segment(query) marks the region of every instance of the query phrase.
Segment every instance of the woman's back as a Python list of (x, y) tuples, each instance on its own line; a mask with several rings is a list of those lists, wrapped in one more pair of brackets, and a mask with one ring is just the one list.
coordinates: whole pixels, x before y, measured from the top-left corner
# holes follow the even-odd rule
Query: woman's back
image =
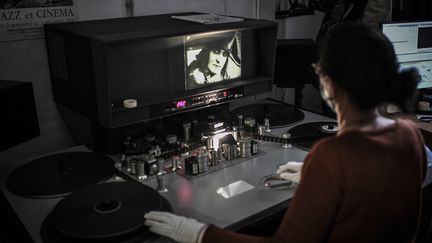
[(393, 124), (381, 129), (366, 132), (353, 130), (345, 132), (336, 137), (322, 141), (315, 146), (305, 161), (301, 182), (287, 215), (286, 229), (293, 227), (307, 228), (310, 232), (306, 235), (309, 239), (302, 242), (410, 242), (415, 234), (419, 214), (422, 184), (426, 163), (421, 135), (411, 121), (399, 120)]

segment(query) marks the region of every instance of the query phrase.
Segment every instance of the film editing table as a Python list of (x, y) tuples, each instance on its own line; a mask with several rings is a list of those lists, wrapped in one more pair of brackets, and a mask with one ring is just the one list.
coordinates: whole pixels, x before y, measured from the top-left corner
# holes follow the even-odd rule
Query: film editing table
[[(263, 181), (274, 173), (279, 165), (288, 161), (303, 161), (309, 150), (297, 145), (282, 147), (281, 143), (262, 141), (259, 144), (260, 153), (242, 161), (191, 179), (174, 172), (163, 175), (164, 181), (167, 191), (160, 194), (162, 199), (158, 199), (158, 193), (148, 192), (142, 201), (156, 201), (162, 204), (158, 209), (169, 211), (207, 223), (232, 230), (239, 230), (263, 219), (275, 213), (286, 209), (295, 190), (295, 185), (290, 185), (278, 188), (270, 188), (264, 185)], [(81, 232), (75, 237), (74, 227), (78, 222), (71, 226), (54, 217), (49, 217), (54, 209), (57, 209), (64, 198), (71, 197), (66, 194), (53, 197), (28, 197), (12, 193), (6, 185), (8, 176), (19, 168), (29, 163), (29, 160), (8, 165), (1, 169), (0, 183), (1, 189), (27, 232), (35, 243), (66, 242), (81, 242), (78, 237), (83, 237), (91, 241), (94, 237), (105, 236), (109, 230), (110, 224), (106, 223), (99, 235), (92, 232)], [(280, 137), (289, 129), (304, 124), (323, 122), (335, 122), (332, 119), (303, 110), (304, 118), (295, 124), (273, 128), (270, 133), (274, 136)], [(126, 240), (120, 237), (118, 242), (172, 242), (171, 240), (161, 237), (152, 236), (148, 237), (148, 233), (142, 233), (147, 237), (136, 236), (130, 238), (128, 234), (137, 233), (136, 224), (141, 226), (143, 222), (141, 221), (125, 229), (114, 229), (128, 236)], [(128, 219), (134, 217), (142, 220), (142, 207), (135, 210), (130, 210), (126, 214), (120, 213), (114, 213), (113, 225), (129, 225)], [(104, 182), (96, 185), (100, 190), (107, 187), (117, 193), (121, 194), (126, 191), (137, 194), (143, 189), (127, 187), (124, 191), (122, 187), (116, 188), (111, 185), (123, 183), (114, 182), (114, 176)], [(95, 207), (95, 211), (113, 212), (121, 206), (116, 204), (112, 202), (104, 202)], [(53, 227), (60, 231), (65, 231), (68, 235), (67, 239), (52, 237), (52, 226), (47, 226), (47, 221), (55, 221), (60, 224)], [(58, 152), (66, 153), (90, 152), (85, 146), (79, 146)], [(157, 176), (141, 182), (149, 188), (158, 189)], [(81, 191), (84, 197), (93, 197), (94, 191)], [(422, 126), (427, 124), (421, 124), (422, 132), (431, 132)], [(428, 183), (432, 181), (429, 174)], [(67, 217), (64, 221), (70, 221)], [(119, 159), (115, 157), (114, 161)]]

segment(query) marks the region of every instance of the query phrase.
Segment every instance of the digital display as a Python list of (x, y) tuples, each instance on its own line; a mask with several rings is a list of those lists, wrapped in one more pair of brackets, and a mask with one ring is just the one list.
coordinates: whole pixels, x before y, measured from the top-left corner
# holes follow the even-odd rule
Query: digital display
[(177, 101), (176, 104), (176, 108), (185, 108), (186, 106), (186, 101), (184, 100), (180, 101)]
[(241, 77), (241, 41), (242, 33), (237, 31), (229, 31), (231, 32), (203, 34), (185, 37), (185, 89), (188, 90), (202, 87), (222, 81), (235, 79)]

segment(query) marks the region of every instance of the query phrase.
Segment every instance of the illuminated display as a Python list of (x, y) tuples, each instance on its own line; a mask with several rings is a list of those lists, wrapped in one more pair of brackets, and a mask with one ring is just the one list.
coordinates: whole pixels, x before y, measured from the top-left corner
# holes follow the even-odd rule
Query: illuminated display
[(185, 50), (186, 64), (185, 82), (186, 86), (185, 89), (188, 90), (199, 88), (227, 80), (232, 80), (241, 77), (242, 73), (241, 57), (242, 37), (242, 32), (234, 31), (230, 31), (222, 33), (200, 34), (185, 37)]
[(187, 101), (184, 100), (176, 102), (176, 108), (184, 108), (186, 106), (186, 102)]

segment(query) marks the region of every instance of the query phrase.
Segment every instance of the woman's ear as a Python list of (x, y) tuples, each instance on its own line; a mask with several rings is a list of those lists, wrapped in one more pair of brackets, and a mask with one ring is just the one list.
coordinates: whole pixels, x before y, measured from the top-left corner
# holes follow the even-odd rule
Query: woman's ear
[(323, 84), (324, 85), (325, 85), (326, 90), (329, 97), (333, 99), (334, 99), (342, 94), (340, 89), (328, 75), (326, 75), (326, 76), (322, 78)]

